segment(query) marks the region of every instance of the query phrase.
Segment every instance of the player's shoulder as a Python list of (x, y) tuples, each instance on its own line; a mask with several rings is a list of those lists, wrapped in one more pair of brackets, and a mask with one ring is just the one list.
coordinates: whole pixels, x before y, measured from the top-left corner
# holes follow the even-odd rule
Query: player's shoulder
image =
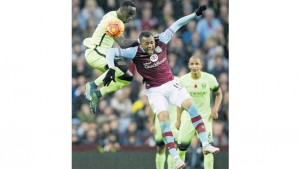
[(113, 18), (117, 18), (117, 14), (116, 11), (111, 11), (107, 13), (102, 17), (102, 21), (106, 22), (110, 19)]
[(203, 78), (203, 80), (211, 81), (215, 81), (216, 79), (216, 77), (214, 75), (207, 72), (203, 72), (202, 70), (201, 75)]
[(115, 11), (111, 11), (107, 13), (102, 17), (112, 17), (116, 18), (117, 16), (117, 12)]
[(181, 81), (184, 81), (188, 80), (191, 76), (190, 77), (190, 73), (186, 73), (188, 74), (185, 74), (179, 77), (180, 82)]
[(201, 74), (203, 77), (208, 78), (215, 78), (215, 76), (214, 75), (207, 72), (203, 72), (202, 70)]

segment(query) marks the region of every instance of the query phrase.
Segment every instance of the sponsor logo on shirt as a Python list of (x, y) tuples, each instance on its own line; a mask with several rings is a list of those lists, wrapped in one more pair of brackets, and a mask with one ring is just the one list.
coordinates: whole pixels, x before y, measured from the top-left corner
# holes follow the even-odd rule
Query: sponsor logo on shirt
[(156, 62), (158, 59), (158, 55), (156, 54), (154, 54), (150, 56), (150, 60), (153, 62)]
[[(153, 64), (149, 63), (143, 63), (145, 69), (150, 69), (158, 66), (167, 60), (165, 59), (167, 58), (163, 58), (161, 61), (157, 61), (154, 63)], [(151, 60), (151, 57), (150, 58)]]

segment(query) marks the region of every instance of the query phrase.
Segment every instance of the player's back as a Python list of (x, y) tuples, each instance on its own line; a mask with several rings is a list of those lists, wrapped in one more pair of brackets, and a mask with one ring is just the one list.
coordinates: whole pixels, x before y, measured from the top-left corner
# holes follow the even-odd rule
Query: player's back
[(97, 48), (97, 50), (101, 53), (105, 55), (107, 53), (108, 49), (112, 47), (114, 43), (114, 39), (106, 34), (105, 31), (107, 24), (109, 19), (113, 18), (117, 18), (117, 14), (116, 11), (111, 11), (104, 15), (102, 19), (98, 25), (91, 38), (86, 38), (83, 43), (86, 47), (91, 48)]

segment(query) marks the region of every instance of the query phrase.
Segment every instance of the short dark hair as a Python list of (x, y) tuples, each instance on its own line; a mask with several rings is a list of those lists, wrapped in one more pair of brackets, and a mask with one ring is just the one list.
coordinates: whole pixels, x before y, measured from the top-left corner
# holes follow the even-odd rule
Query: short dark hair
[(146, 30), (145, 30), (141, 32), (139, 36), (139, 39), (140, 43), (143, 37), (145, 37), (147, 38), (154, 35), (150, 32)]
[(122, 7), (126, 7), (131, 6), (132, 7), (136, 7), (134, 2), (127, 0), (126, 0), (122, 2), (120, 6)]

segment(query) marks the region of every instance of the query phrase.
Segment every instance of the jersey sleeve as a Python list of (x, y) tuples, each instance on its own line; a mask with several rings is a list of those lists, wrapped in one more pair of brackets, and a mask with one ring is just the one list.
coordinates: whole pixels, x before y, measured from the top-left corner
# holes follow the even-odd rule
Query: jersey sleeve
[(193, 13), (192, 14), (185, 16), (179, 19), (175, 22), (168, 28), (163, 32), (159, 34), (159, 40), (166, 44), (168, 43), (176, 31), (180, 28), (185, 25), (197, 16), (195, 15), (197, 14)]
[(115, 57), (118, 56), (123, 57), (129, 59), (133, 59), (135, 56), (137, 52), (138, 46), (134, 47), (132, 47), (124, 49), (118, 48), (110, 48), (107, 53), (106, 57), (107, 63), (109, 68), (115, 67), (114, 60)]
[(216, 76), (210, 75), (209, 81), (210, 89), (214, 92), (218, 90), (219, 88), (219, 84), (216, 78), (214, 77)]

